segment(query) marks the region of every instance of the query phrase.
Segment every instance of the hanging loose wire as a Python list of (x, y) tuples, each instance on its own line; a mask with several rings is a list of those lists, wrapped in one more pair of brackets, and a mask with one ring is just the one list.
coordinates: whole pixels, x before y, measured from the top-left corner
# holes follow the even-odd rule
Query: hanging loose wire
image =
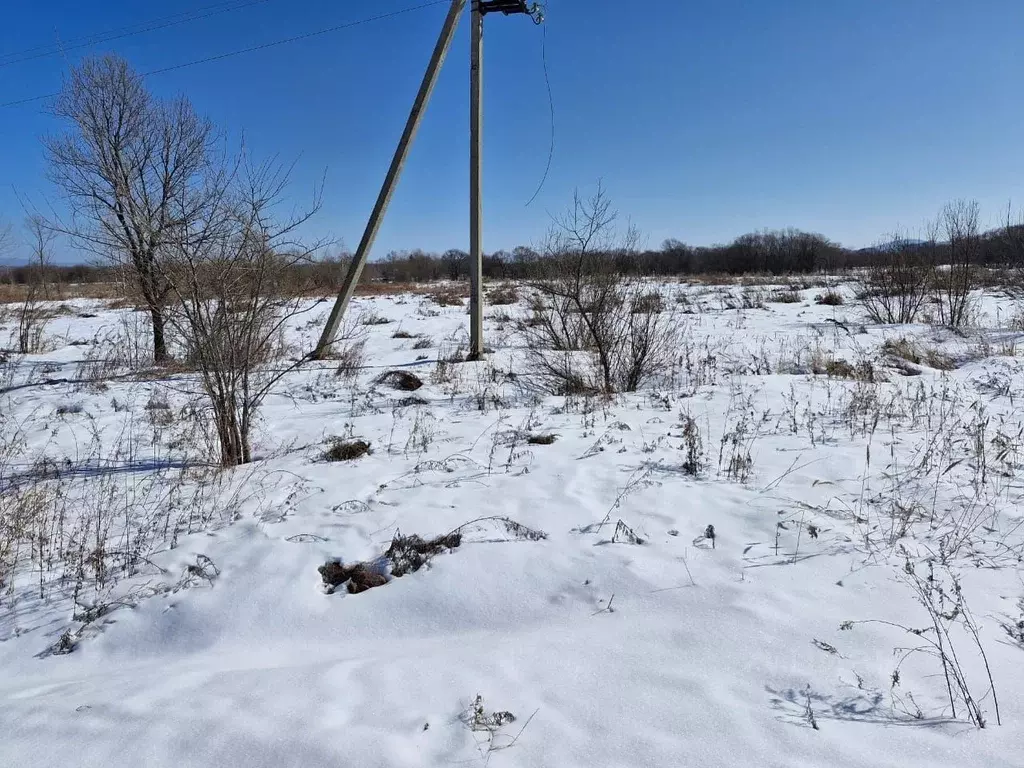
[(552, 163), (555, 145), (555, 110), (549, 74), (546, 51), (546, 35), (547, 25), (542, 25), (542, 58), (543, 70), (549, 105), (550, 127), (550, 138), (549, 151), (545, 169), (541, 180), (535, 192), (524, 206), (529, 207), (535, 200), (543, 189), (549, 174)]

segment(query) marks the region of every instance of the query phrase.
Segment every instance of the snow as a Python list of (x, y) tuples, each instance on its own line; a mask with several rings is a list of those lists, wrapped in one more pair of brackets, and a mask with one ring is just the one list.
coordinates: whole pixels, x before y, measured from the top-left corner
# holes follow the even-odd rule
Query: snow
[[(155, 544), (148, 565), (91, 600), (135, 597), (84, 628), (72, 654), (45, 654), (65, 630), (82, 628), (68, 594), (55, 587), (38, 599), (39, 571), (24, 568), (0, 601), (0, 764), (14, 766), (449, 766), (950, 766), (1020, 766), (1024, 737), (1024, 651), (1000, 625), (1020, 616), (1022, 523), (1017, 394), (1024, 379), (1020, 358), (996, 354), (1018, 335), (1005, 327), (1014, 307), (1006, 297), (981, 295), (978, 327), (962, 337), (925, 326), (867, 326), (849, 285), (843, 307), (816, 306), (816, 288), (802, 290), (802, 303), (743, 307), (741, 287), (665, 284), (661, 290), (689, 298), (684, 363), (659, 389), (601, 400), (539, 396), (530, 389), (514, 319), (526, 306), (488, 308), (488, 360), (452, 366), (453, 382), (432, 377), (439, 351), (465, 342), (466, 312), (412, 295), (357, 298), (353, 311), (388, 317), (389, 324), (364, 326), (367, 367), (349, 384), (326, 360), (285, 376), (263, 406), (254, 466), (235, 470), (204, 498), (209, 524)], [(117, 471), (118, 489), (153, 482), (150, 507), (159, 509), (193, 444), (179, 444), (184, 426), (154, 424), (148, 401), (186, 402), (191, 385), (187, 373), (154, 380), (77, 381), (81, 360), (109, 344), (127, 311), (80, 299), (46, 328), (51, 351), (11, 360), (3, 415), (25, 433), (15, 469), (31, 471), (42, 454), (69, 468), (62, 480), (73, 495), (96, 493), (96, 476)], [(946, 548), (957, 532), (966, 540), (948, 557), (977, 623), (995, 683), (1003, 725), (998, 727), (982, 660), (967, 635), (956, 635), (957, 652), (989, 722), (984, 730), (952, 717), (938, 660), (918, 655), (906, 662), (894, 688), (895, 649), (917, 644), (906, 632), (881, 623), (841, 624), (877, 620), (924, 628), (931, 621), (907, 583), (904, 562)], [(542, 541), (519, 540), (493, 521), (468, 526), (463, 544), (420, 570), (360, 594), (324, 593), (316, 567), (336, 556), (346, 563), (377, 558), (397, 532), (433, 536), (496, 515), (547, 533)], [(880, 348), (885, 339), (911, 337), (958, 360), (960, 368), (901, 377)], [(849, 380), (810, 373), (815, 353), (856, 363), (868, 359), (886, 381)], [(423, 377), (425, 406), (396, 404), (406, 394), (371, 384), (379, 373), (400, 366)], [(706, 465), (696, 478), (681, 471), (684, 414), (700, 427)], [(374, 453), (351, 462), (326, 463), (320, 455), (332, 435), (366, 439)], [(309, 348), (328, 305), (319, 304), (291, 330), (296, 347)], [(726, 472), (733, 447), (729, 433), (752, 459), (745, 483)], [(478, 694), (486, 714), (509, 711), (516, 721), (483, 728), (471, 713)], [(983, 483), (969, 439), (981, 422), (988, 465)], [(920, 510), (901, 533), (886, 498)], [(914, 475), (928, 450), (961, 463)], [(209, 577), (184, 578), (201, 554), (215, 566)], [(397, 328), (433, 339), (429, 350), (393, 336)], [(645, 541), (633, 545), (614, 535), (619, 519)], [(114, 445), (130, 436), (136, 441), (131, 465)], [(527, 445), (525, 433), (556, 435), (551, 445)], [(992, 442), (999, 433), (1013, 442), (1002, 456)], [(20, 386), (46, 378), (69, 380), (44, 386)]]

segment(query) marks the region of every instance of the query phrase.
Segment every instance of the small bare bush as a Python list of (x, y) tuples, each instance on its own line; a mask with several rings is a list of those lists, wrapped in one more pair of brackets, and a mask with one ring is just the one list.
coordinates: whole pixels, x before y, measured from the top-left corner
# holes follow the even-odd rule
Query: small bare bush
[(639, 314), (644, 314), (659, 313), (665, 310), (665, 301), (660, 293), (651, 291), (638, 296), (633, 300), (632, 307), (633, 312)]
[[(981, 642), (979, 627), (966, 602), (958, 576), (947, 567), (937, 571), (934, 562), (916, 563), (907, 557), (903, 570), (904, 579), (929, 617), (929, 626), (913, 627), (881, 620), (846, 621), (839, 628), (850, 631), (856, 624), (884, 624), (901, 630), (914, 638), (914, 645), (895, 649), (898, 661), (891, 678), (894, 689), (901, 684), (901, 667), (910, 658), (919, 654), (934, 658), (938, 663), (952, 717), (966, 716), (968, 721), (979, 728), (985, 728), (988, 721), (982, 705), (990, 697), (997, 724), (1001, 724), (1000, 707), (986, 652)], [(987, 690), (981, 694), (967, 675), (963, 664), (965, 640), (973, 646), (982, 662), (987, 680)], [(923, 576), (919, 571), (923, 566), (926, 572)]]
[(938, 226), (946, 240), (949, 259), (948, 268), (936, 269), (934, 273), (934, 286), (942, 323), (954, 329), (963, 329), (974, 319), (975, 303), (970, 292), (978, 283), (978, 268), (981, 259), (982, 241), (979, 222), (980, 208), (977, 201), (957, 200), (946, 205), (940, 212)]
[(887, 242), (877, 248), (877, 262), (869, 269), (861, 297), (869, 318), (875, 323), (904, 324), (915, 322), (929, 294), (932, 270), (919, 244), (910, 242), (904, 235), (897, 233)]
[(613, 228), (616, 216), (601, 186), (588, 201), (576, 194), (568, 211), (559, 218), (549, 233), (545, 247), (547, 275), (533, 283), (532, 318), (521, 327), (527, 340), (529, 364), (536, 378), (550, 391), (561, 394), (635, 391), (662, 373), (671, 363), (680, 336), (677, 315), (660, 300), (652, 301), (650, 287), (642, 278), (620, 273), (619, 267), (632, 253), (638, 236), (631, 227), (620, 239)]
[(493, 288), (487, 295), (487, 303), (494, 306), (509, 305), (516, 304), (519, 300), (519, 293), (517, 287), (511, 284), (506, 284)]
[(56, 235), (39, 216), (31, 216), (26, 223), (29, 232), (33, 272), (32, 279), (26, 287), (25, 298), (17, 311), (16, 346), (20, 354), (36, 354), (44, 351), (44, 331), (51, 314), (41, 302), (46, 298), (46, 273), (50, 260), (51, 247)]
[[(160, 262), (173, 299), (168, 309), (168, 320), (183, 341), (187, 358), (198, 373), (203, 393), (213, 416), (222, 466), (235, 466), (252, 461), (251, 433), (258, 410), (273, 385), (302, 361), (272, 366), (287, 355), (283, 331), (290, 320), (308, 309), (294, 291), (285, 291), (281, 283), (295, 267), (308, 261), (315, 248), (306, 248), (293, 239), (293, 233), (318, 210), (319, 199), (308, 212), (282, 222), (275, 217), (275, 207), (282, 200), (288, 177), (275, 165), (253, 166), (243, 159), (240, 170), (231, 169), (214, 173), (207, 183), (213, 188), (202, 197), (200, 210), (181, 211), (181, 225), (165, 243), (166, 255)], [(193, 201), (185, 199), (178, 205), (190, 205)]]
[(831, 378), (846, 379), (870, 383), (875, 382), (879, 377), (874, 365), (868, 360), (863, 360), (853, 363), (841, 358), (835, 358), (828, 355), (821, 349), (817, 349), (812, 353), (810, 364), (811, 372), (816, 375), (825, 375)]
[(443, 307), (456, 306), (463, 306), (463, 297), (458, 290), (450, 289), (438, 289), (429, 293), (429, 298), (436, 304)]
[(373, 311), (364, 312), (360, 317), (360, 323), (365, 326), (385, 325), (391, 323), (392, 320)]
[(332, 350), (332, 355), (338, 364), (334, 374), (348, 382), (354, 383), (365, 363), (365, 340), (361, 339), (339, 346), (337, 339)]
[[(740, 308), (745, 309), (764, 309), (766, 299), (764, 290), (758, 288), (748, 287), (743, 289), (740, 295)], [(726, 308), (735, 308), (733, 305)]]
[(778, 289), (771, 292), (766, 301), (773, 303), (779, 303), (794, 304), (802, 302), (802, 297), (799, 290), (785, 289)]
[(923, 347), (910, 338), (902, 337), (897, 339), (887, 339), (882, 346), (883, 353), (904, 361), (917, 365), (925, 365), (936, 370), (952, 370), (957, 367), (955, 361), (947, 355), (932, 347)]
[(815, 297), (815, 303), (819, 305), (832, 306), (839, 306), (845, 303), (844, 297), (836, 291), (830, 290)]

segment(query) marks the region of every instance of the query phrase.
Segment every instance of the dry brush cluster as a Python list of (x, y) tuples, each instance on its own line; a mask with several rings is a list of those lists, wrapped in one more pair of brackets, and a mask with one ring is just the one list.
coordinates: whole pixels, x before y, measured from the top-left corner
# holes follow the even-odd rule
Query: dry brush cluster
[(637, 233), (631, 228), (620, 238), (615, 231), (616, 214), (601, 187), (589, 200), (576, 194), (569, 210), (556, 220), (547, 238), (544, 278), (532, 282), (531, 315), (520, 325), (528, 351), (528, 362), (532, 373), (546, 390), (559, 394), (633, 392), (650, 383), (674, 361), (680, 338), (680, 322), (674, 306), (666, 303), (655, 286), (640, 277), (621, 271), (621, 263), (635, 247)]

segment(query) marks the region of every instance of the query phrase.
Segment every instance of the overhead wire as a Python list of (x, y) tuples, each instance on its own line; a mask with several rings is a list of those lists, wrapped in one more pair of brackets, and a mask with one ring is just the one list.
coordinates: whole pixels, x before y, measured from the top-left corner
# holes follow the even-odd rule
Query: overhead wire
[[(76, 43), (107, 35), (129, 31), (146, 25), (159, 23), (232, 4), (239, 0), (223, 0), (221, 2), (157, 18), (107, 30), (102, 32), (96, 32), (66, 39), (66, 43)], [(15, 51), (10, 51), (0, 54), (0, 58), (7, 58), (36, 52), (46, 49), (53, 49), (57, 47), (50, 44), (45, 44)]]
[[(141, 73), (145, 77), (182, 69), (245, 54), (259, 51), (379, 21), (388, 19), (448, 2), (448, 0), (430, 0), (430, 1), (346, 23), (268, 42), (266, 43), (156, 69)], [(51, 93), (0, 103), (0, 109), (56, 97), (60, 93)]]
[(147, 72), (142, 76), (147, 76), (180, 69), (266, 49), (370, 23), (383, 20), (448, 2), (448, 0), (433, 0), (421, 4), (335, 26), (234, 51), (162, 68)]
[(270, 2), (270, 0), (250, 0), (240, 3), (236, 0), (230, 2), (209, 6), (139, 24), (149, 24), (140, 28), (138, 24), (88, 36), (78, 37), (53, 46), (41, 46), (23, 51), (4, 55), (22, 57), (0, 61), (0, 68), (20, 63), (63, 54), (70, 51), (184, 24)]

